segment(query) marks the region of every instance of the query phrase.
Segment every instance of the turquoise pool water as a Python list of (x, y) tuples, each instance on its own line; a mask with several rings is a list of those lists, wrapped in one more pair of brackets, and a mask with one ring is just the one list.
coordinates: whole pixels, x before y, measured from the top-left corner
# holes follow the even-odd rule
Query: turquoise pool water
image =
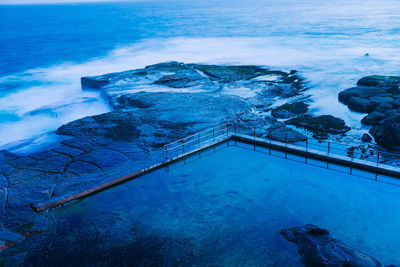
[(279, 229), (310, 223), (326, 228), (335, 237), (354, 247), (377, 258), (385, 264), (399, 264), (400, 187), (389, 185), (358, 177), (237, 147), (224, 147), (215, 152), (209, 151), (171, 166), (168, 171), (160, 170), (133, 181), (72, 204), (64, 208), (58, 208), (51, 213), (56, 226), (52, 232), (37, 235), (25, 241), (26, 250), (25, 263), (34, 265), (63, 263), (85, 265), (131, 265), (142, 266), (157, 265), (174, 266), (178, 265), (239, 266), (302, 266), (295, 246), (282, 238), (279, 233)]

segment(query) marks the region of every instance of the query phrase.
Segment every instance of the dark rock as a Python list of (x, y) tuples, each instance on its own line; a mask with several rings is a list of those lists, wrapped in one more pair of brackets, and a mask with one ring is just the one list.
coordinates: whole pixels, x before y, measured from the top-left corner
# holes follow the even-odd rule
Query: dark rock
[(386, 119), (387, 120), (395, 121), (396, 122), (400, 122), (400, 111), (398, 110), (390, 110), (385, 113)]
[(267, 130), (267, 135), (263, 137), (270, 139), (269, 138), (273, 140), (283, 142), (288, 142), (290, 143), (304, 141), (308, 138), (306, 136), (302, 134), (297, 131), (286, 126), (284, 123), (280, 122), (276, 122), (271, 124), (271, 125)]
[(351, 97), (348, 102), (348, 106), (351, 110), (364, 113), (368, 113), (372, 111), (376, 108), (377, 104), (377, 103), (365, 98), (355, 97)]
[(248, 80), (255, 77), (267, 74), (268, 70), (255, 66), (230, 66), (208, 65), (203, 65), (191, 64), (191, 66), (203, 72), (212, 78), (220, 81), (224, 83), (241, 80)]
[(285, 122), (288, 124), (303, 128), (310, 131), (314, 133), (315, 138), (323, 139), (328, 137), (327, 134), (343, 134), (350, 130), (350, 128), (344, 124), (346, 123), (341, 119), (337, 118), (330, 115), (324, 115), (316, 117), (309, 115), (300, 115), (299, 117), (293, 118)]
[(308, 112), (308, 104), (301, 102), (296, 102), (292, 103), (288, 103), (283, 105), (276, 108), (271, 111), (272, 116), (276, 117), (277, 118), (289, 118), (298, 115), (304, 114)]
[(382, 87), (395, 87), (399, 85), (400, 83), (400, 77), (394, 76), (390, 76), (372, 75), (374, 76), (370, 76), (364, 77), (359, 80), (358, 79), (357, 85), (362, 86)]
[(374, 111), (363, 118), (361, 122), (366, 125), (373, 125), (378, 124), (384, 120), (386, 116), (384, 115), (386, 114), (376, 111)]
[(376, 111), (379, 112), (385, 113), (387, 111), (392, 109), (392, 105), (389, 103), (383, 103), (381, 104), (380, 104), (376, 107)]
[(338, 267), (346, 266), (359, 267), (371, 267), (375, 266), (383, 267), (383, 265), (376, 259), (366, 254), (348, 246), (340, 241), (331, 237), (329, 231), (322, 229), (317, 226), (311, 224), (287, 229), (280, 230), (281, 235), (287, 240), (297, 245), (299, 254), (300, 254), (302, 263), (307, 267), (327, 266)]
[(81, 84), (82, 88), (89, 89), (99, 89), (105, 85), (109, 82), (107, 79), (103, 79), (88, 77), (82, 77), (81, 80)]
[(370, 96), (369, 99), (373, 102), (378, 105), (381, 104), (389, 103), (387, 104), (389, 104), (393, 102), (395, 100), (391, 97), (387, 96)]
[(400, 98), (398, 98), (392, 102), (393, 109), (394, 108), (400, 108)]
[(344, 90), (339, 93), (339, 101), (347, 105), (348, 105), (350, 98), (355, 97), (357, 97), (367, 99), (370, 97), (383, 95), (384, 96), (390, 96), (384, 88), (371, 87), (359, 86), (360, 87), (355, 87), (347, 89)]
[(361, 139), (363, 143), (364, 142), (371, 142), (372, 141), (372, 137), (368, 134), (364, 133), (366, 134), (363, 134)]
[(388, 147), (395, 146), (399, 146), (400, 144), (400, 122), (398, 122), (391, 120), (386, 120), (381, 123), (382, 124), (376, 125), (370, 129), (370, 133), (374, 138), (377, 144)]
[(289, 111), (285, 109), (275, 109), (277, 110), (272, 110), (271, 112), (272, 116), (274, 116), (276, 118), (286, 119), (290, 118), (294, 116), (294, 114)]

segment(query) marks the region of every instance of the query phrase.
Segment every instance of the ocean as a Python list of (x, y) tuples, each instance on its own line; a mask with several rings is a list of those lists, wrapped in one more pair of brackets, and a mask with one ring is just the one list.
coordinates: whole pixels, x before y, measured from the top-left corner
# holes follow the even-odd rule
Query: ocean
[(270, 0), (228, 1), (152, 0), (148, 1), (66, 4), (20, 5), (0, 5), (0, 149), (27, 139), (32, 143), (51, 138), (51, 133), (64, 123), (80, 118), (109, 111), (109, 107), (96, 92), (82, 92), (80, 85), (80, 76), (101, 74), (143, 67), (150, 64), (171, 60), (189, 63), (236, 64), (254, 64), (282, 70), (298, 69), (308, 82), (309, 92), (313, 101), (311, 107), (314, 114), (330, 114), (342, 117), (355, 133), (368, 130), (359, 123), (363, 115), (352, 112), (337, 101), (337, 92), (354, 85), (361, 76), (374, 74), (389, 75), (400, 75), (400, 2), (396, 0), (349, 0), (321, 1)]

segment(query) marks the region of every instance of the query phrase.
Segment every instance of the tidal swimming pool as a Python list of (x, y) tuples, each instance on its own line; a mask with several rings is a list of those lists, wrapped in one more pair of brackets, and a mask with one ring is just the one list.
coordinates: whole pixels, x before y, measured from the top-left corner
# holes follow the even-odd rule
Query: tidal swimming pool
[(295, 245), (280, 237), (279, 229), (311, 223), (330, 230), (332, 236), (376, 258), (385, 264), (400, 264), (400, 227), (400, 187), (365, 179), (355, 176), (233, 146), (228, 147), (222, 146), (215, 152), (210, 150), (173, 165), (167, 171), (163, 169), (64, 207), (53, 211), (55, 226), (53, 231), (35, 236), (25, 256), (25, 263), (36, 265), (70, 265), (113, 266), (117, 265), (150, 266), (202, 265), (215, 266), (302, 266)]

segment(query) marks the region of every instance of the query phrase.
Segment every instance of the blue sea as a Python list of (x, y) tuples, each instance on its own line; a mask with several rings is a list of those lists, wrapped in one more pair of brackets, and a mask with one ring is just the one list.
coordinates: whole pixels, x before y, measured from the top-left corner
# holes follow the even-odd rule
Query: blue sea
[(240, 1), (236, 0), (212, 0), (189, 1), (152, 0), (148, 1), (66, 4), (18, 5), (0, 5), (0, 147), (27, 139), (34, 141), (51, 138), (51, 132), (66, 122), (87, 116), (108, 111), (110, 107), (94, 92), (82, 92), (80, 85), (80, 76), (95, 75), (142, 67), (155, 63), (172, 60), (187, 62), (225, 64), (255, 64), (283, 70), (298, 69), (307, 80), (310, 93), (314, 102), (312, 108), (315, 113), (336, 115), (342, 117), (357, 132), (366, 130), (359, 122), (362, 115), (351, 112), (337, 101), (337, 94), (340, 90), (353, 86), (360, 77), (371, 74), (400, 75), (400, 2), (396, 0), (337, 0), (333, 1), (263, 0)]

